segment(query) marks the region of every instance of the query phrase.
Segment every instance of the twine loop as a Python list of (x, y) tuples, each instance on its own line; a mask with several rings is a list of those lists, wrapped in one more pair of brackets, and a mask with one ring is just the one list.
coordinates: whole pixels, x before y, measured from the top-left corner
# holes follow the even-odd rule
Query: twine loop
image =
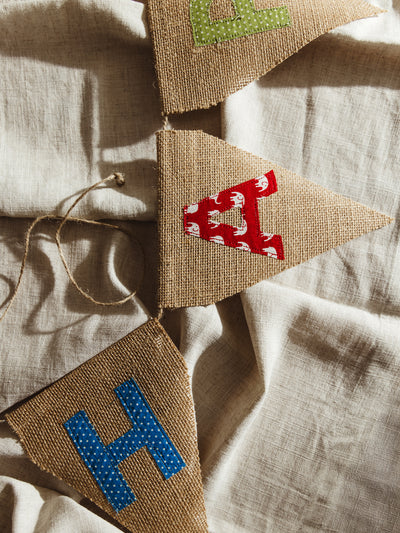
[[(25, 249), (18, 279), (11, 297), (4, 311), (0, 317), (0, 322), (5, 318), (17, 295), (23, 276), (30, 247), (30, 240), (33, 229), (43, 220), (61, 220), (59, 225), (55, 234), (55, 240), (61, 260), (68, 276), (72, 284), (75, 288), (82, 296), (96, 305), (109, 307), (121, 305), (131, 300), (137, 293), (138, 288), (122, 299), (111, 302), (106, 302), (98, 301), (80, 287), (76, 281), (69, 267), (61, 246), (61, 232), (67, 221), (79, 222), (117, 230), (122, 232), (132, 238), (130, 233), (120, 226), (88, 219), (71, 217), (70, 215), (73, 210), (86, 195), (94, 189), (105, 183), (113, 181), (121, 188), (125, 183), (124, 175), (118, 172), (114, 173), (84, 190), (82, 194), (74, 201), (64, 216), (52, 215), (45, 215), (37, 217), (30, 225), (26, 233), (25, 240)], [(142, 279), (138, 285), (140, 286)]]

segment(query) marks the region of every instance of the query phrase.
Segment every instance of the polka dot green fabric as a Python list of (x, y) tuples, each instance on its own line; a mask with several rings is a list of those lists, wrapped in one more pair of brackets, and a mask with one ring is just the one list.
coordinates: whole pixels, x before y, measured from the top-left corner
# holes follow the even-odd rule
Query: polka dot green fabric
[(190, 17), (193, 31), (194, 41), (196, 46), (202, 46), (235, 39), (244, 36), (271, 30), (283, 28), (291, 25), (291, 21), (289, 12), (287, 6), (257, 10), (254, 6), (254, 0), (232, 0), (236, 15), (233, 17), (215, 21), (212, 21), (210, 17), (210, 8), (213, 0), (191, 0), (190, 5)]

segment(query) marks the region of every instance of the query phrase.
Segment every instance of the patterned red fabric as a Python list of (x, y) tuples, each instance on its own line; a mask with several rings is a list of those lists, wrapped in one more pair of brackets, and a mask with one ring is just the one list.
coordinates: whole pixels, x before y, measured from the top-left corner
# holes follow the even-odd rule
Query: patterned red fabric
[[(216, 194), (205, 198), (198, 202), (184, 207), (184, 229), (186, 234), (202, 238), (212, 242), (267, 256), (284, 261), (284, 253), (282, 239), (280, 235), (269, 234), (261, 232), (258, 207), (258, 200), (265, 198), (278, 191), (274, 171), (269, 172), (258, 178), (252, 179)], [(214, 221), (212, 217), (236, 207), (240, 207), (242, 215), (242, 227), (237, 227)]]

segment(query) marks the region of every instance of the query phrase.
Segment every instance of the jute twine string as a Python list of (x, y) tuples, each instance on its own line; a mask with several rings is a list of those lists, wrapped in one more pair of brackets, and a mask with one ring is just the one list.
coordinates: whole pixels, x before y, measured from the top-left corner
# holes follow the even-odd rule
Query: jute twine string
[(163, 118), (163, 130), (169, 130), (171, 129), (171, 125), (170, 124), (168, 115), (166, 113)]
[[(137, 293), (138, 288), (133, 291), (126, 297), (117, 301), (109, 302), (98, 301), (81, 288), (76, 281), (69, 267), (61, 246), (61, 232), (67, 221), (70, 221), (89, 224), (101, 227), (113, 229), (120, 231), (132, 238), (129, 232), (120, 226), (88, 219), (72, 217), (70, 215), (72, 211), (77, 205), (87, 194), (101, 185), (114, 180), (118, 186), (124, 186), (125, 180), (121, 173), (115, 172), (106, 178), (96, 183), (85, 190), (73, 203), (64, 216), (50, 215), (45, 215), (38, 217), (32, 222), (27, 231), (25, 238), (25, 249), (17, 282), (12, 295), (4, 311), (0, 317), (0, 322), (5, 318), (16, 297), (21, 284), (30, 248), (30, 241), (32, 232), (39, 223), (44, 220), (61, 220), (55, 235), (55, 239), (59, 254), (70, 281), (78, 292), (86, 299), (97, 305), (111, 307), (122, 305), (132, 299)], [(162, 309), (160, 311), (158, 318), (162, 316)], [(138, 285), (140, 286), (142, 279)]]

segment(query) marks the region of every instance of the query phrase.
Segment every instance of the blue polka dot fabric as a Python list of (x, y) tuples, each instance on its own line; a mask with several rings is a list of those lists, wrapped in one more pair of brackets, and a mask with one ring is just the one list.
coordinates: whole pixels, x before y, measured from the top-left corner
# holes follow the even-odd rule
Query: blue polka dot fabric
[(94, 477), (105, 496), (116, 512), (120, 511), (135, 501), (136, 499), (133, 493), (118, 468), (118, 464), (103, 443), (90, 421), (87, 415), (84, 411), (80, 411), (64, 424), (81, 457)]
[(119, 464), (140, 449), (146, 447), (166, 481), (185, 467), (185, 463), (150, 407), (139, 387), (133, 378), (116, 387), (115, 392), (132, 423), (133, 428), (110, 444), (105, 446), (90, 421), (84, 410), (80, 411), (68, 420), (64, 425), (78, 452), (109, 502), (117, 513), (136, 500), (134, 494), (118, 468)]

